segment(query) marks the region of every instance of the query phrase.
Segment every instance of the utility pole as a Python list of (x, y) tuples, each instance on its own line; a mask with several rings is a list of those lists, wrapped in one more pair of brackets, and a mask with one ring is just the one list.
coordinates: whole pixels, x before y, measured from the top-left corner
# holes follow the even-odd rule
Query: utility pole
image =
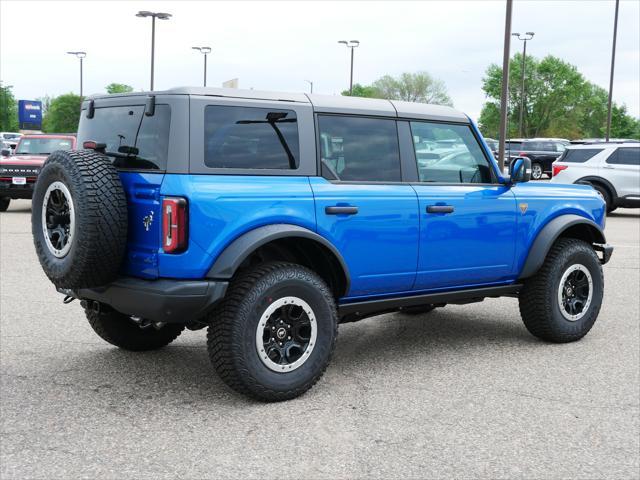
[(152, 17), (152, 28), (151, 51), (151, 69), (150, 90), (153, 91), (154, 89), (154, 67), (155, 45), (155, 22), (156, 18), (163, 20), (168, 20), (172, 15), (168, 13), (158, 12), (143, 11), (139, 11), (136, 15), (138, 17)]
[(607, 124), (606, 127), (606, 142), (609, 142), (610, 138), (611, 123), (612, 109), (612, 97), (614, 76), (615, 58), (616, 48), (617, 30), (618, 20), (619, 4), (619, 0), (616, 0), (615, 7), (613, 39), (611, 61), (610, 81), (609, 85), (608, 102)]
[(346, 46), (346, 47), (351, 49), (350, 56), (350, 81), (349, 94), (352, 95), (353, 91), (353, 77), (354, 55), (354, 49), (359, 46), (360, 41), (356, 40), (345, 41), (347, 40), (342, 40), (337, 42)]
[(500, 111), (501, 111), (499, 134), (499, 147), (498, 162), (500, 171), (502, 174), (504, 167), (505, 141), (507, 133), (508, 97), (509, 68), (510, 52), (511, 23), (512, 13), (512, 0), (506, 0), (505, 30), (504, 35), (503, 60), (503, 73), (502, 80), (501, 103)]
[(206, 87), (207, 85), (207, 57), (209, 53), (211, 53), (212, 49), (208, 46), (204, 46), (200, 47), (195, 46), (191, 48), (198, 51), (203, 54), (204, 58), (204, 79), (203, 86)]
[(80, 59), (80, 97), (82, 101), (83, 95), (83, 60), (86, 56), (86, 52), (80, 51), (70, 51), (66, 53), (72, 55), (73, 55)]
[(524, 42), (522, 59), (521, 76), (521, 102), (519, 116), (519, 133), (520, 137), (525, 138), (524, 129), (524, 122), (525, 96), (525, 77), (526, 59), (526, 55), (527, 41), (531, 40), (535, 34), (534, 32), (526, 32), (524, 36), (521, 36), (520, 33), (514, 33), (511, 35), (516, 37), (520, 40)]

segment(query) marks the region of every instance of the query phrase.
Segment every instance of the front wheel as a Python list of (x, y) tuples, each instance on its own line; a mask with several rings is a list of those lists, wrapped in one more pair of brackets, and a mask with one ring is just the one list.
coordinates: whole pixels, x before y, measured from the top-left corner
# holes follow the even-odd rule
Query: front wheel
[(7, 211), (11, 201), (11, 198), (9, 197), (0, 197), (0, 212), (4, 212)]
[(552, 247), (541, 269), (532, 277), (527, 280), (519, 296), (519, 305), (522, 318), (526, 327), (534, 336), (550, 342), (561, 343), (579, 340), (589, 332), (598, 316), (603, 298), (604, 282), (602, 268), (596, 253), (590, 245), (582, 240), (561, 237)]
[(317, 274), (302, 266), (285, 263), (267, 263), (241, 274), (232, 281), (223, 304), (212, 313), (207, 337), (210, 360), (223, 381), (236, 391), (263, 401), (280, 401), (297, 397), (312, 387), (324, 373), (334, 349), (337, 332), (337, 314), (333, 296), (325, 283)]

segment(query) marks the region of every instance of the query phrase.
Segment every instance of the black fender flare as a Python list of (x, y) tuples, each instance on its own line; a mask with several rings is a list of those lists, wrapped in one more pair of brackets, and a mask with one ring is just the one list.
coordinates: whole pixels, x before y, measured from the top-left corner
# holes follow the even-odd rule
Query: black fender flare
[(579, 179), (574, 182), (576, 184), (586, 184), (599, 183), (604, 185), (610, 192), (612, 197), (611, 199), (614, 203), (618, 200), (618, 195), (616, 190), (614, 186), (607, 180), (601, 177), (592, 175), (590, 176), (586, 176)]
[(605, 235), (601, 228), (593, 221), (581, 216), (573, 214), (565, 214), (555, 218), (546, 224), (541, 230), (533, 242), (524, 265), (520, 274), (519, 279), (527, 278), (535, 274), (542, 265), (552, 245), (560, 236), (564, 232), (568, 229), (577, 225), (585, 225), (591, 233), (593, 241), (592, 243), (601, 244), (606, 244)]
[(279, 238), (303, 238), (315, 241), (328, 249), (336, 258), (343, 271), (346, 284), (345, 292), (349, 292), (350, 284), (350, 275), (346, 262), (336, 247), (322, 236), (306, 228), (291, 224), (272, 224), (253, 229), (243, 234), (234, 240), (222, 251), (213, 264), (207, 274), (207, 278), (218, 279), (230, 279), (245, 259), (259, 247)]

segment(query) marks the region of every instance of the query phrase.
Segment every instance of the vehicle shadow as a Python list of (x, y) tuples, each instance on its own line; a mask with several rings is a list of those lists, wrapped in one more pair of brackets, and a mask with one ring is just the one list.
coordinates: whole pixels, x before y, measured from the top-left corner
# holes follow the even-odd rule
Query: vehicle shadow
[(607, 214), (607, 217), (612, 218), (610, 217), (617, 218), (640, 218), (640, 209), (618, 209), (613, 212)]
[[(76, 350), (71, 361), (67, 358), (49, 363), (42, 374), (49, 378), (54, 378), (56, 385), (100, 396), (108, 393), (111, 403), (118, 401), (151, 403), (155, 400), (202, 409), (226, 405), (235, 407), (255, 402), (231, 391), (218, 377), (209, 362), (204, 335), (201, 331), (188, 333), (174, 344), (158, 351), (141, 353), (129, 352), (95, 343), (96, 347)], [(359, 375), (363, 368), (368, 370), (378, 365), (388, 368), (402, 368), (407, 365), (437, 365), (446, 357), (457, 354), (464, 355), (470, 350), (492, 350), (540, 343), (526, 331), (520, 322), (512, 322), (480, 316), (472, 311), (447, 312), (446, 308), (422, 315), (410, 316), (391, 314), (371, 318), (358, 323), (341, 325), (335, 354), (326, 374), (350, 377)]]

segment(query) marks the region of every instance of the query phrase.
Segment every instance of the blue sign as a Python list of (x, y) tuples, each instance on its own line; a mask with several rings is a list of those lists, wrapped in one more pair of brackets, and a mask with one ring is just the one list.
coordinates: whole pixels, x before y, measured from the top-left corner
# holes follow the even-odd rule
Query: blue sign
[(39, 101), (23, 100), (19, 100), (18, 105), (19, 127), (22, 130), (41, 130), (42, 122), (42, 103)]

